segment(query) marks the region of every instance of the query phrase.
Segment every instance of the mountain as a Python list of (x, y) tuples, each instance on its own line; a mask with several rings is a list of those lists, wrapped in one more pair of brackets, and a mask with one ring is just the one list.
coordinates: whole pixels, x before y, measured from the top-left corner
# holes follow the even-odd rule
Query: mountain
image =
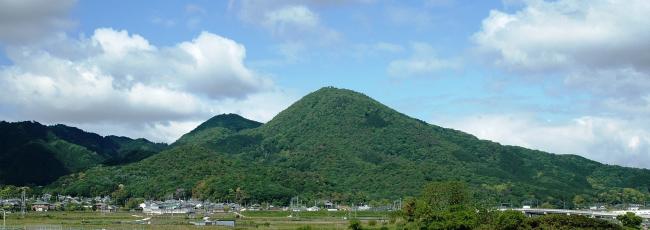
[(144, 139), (132, 139), (125, 137), (111, 136), (103, 137), (97, 134), (86, 132), (80, 129), (63, 125), (46, 126), (36, 122), (8, 122), (0, 121), (0, 184), (23, 185), (47, 185), (61, 176), (80, 171), (100, 164), (115, 165), (138, 161), (157, 153), (166, 148), (166, 144), (157, 144)]
[(194, 129), (188, 133), (184, 135), (178, 140), (174, 143), (175, 145), (192, 142), (197, 143), (204, 142), (208, 141), (213, 138), (214, 132), (220, 130), (212, 128), (221, 128), (229, 130), (236, 132), (246, 129), (256, 128), (262, 125), (262, 123), (246, 119), (236, 114), (222, 114), (213, 117), (208, 120), (204, 122)]
[(191, 196), (202, 199), (237, 199), (255, 202), (270, 201), (286, 204), (294, 196), (356, 202), (416, 195), (424, 184), (431, 181), (465, 181), (483, 196), (502, 202), (515, 203), (531, 200), (559, 204), (579, 196), (585, 201), (620, 202), (622, 198), (629, 202), (647, 198), (650, 185), (650, 170), (606, 165), (575, 155), (559, 155), (486, 141), (456, 130), (439, 127), (404, 115), (360, 93), (348, 90), (326, 87), (307, 95), (263, 125), (235, 115), (220, 115), (208, 121), (183, 137), (169, 149), (136, 163), (115, 167), (98, 167), (62, 178), (49, 187), (57, 192), (83, 195), (112, 194), (127, 197), (159, 198), (174, 195)]

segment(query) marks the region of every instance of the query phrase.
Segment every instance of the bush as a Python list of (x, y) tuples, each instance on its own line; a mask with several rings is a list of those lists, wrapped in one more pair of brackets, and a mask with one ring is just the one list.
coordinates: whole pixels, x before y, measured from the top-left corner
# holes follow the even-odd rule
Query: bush
[(506, 230), (514, 230), (519, 229), (524, 227), (524, 222), (526, 218), (526, 217), (523, 213), (516, 211), (505, 211), (501, 213), (500, 214), (497, 219), (497, 226), (494, 226), (499, 229)]
[(304, 226), (298, 227), (297, 230), (311, 230), (312, 229), (311, 226), (306, 225)]
[(369, 226), (375, 226), (377, 223), (377, 221), (375, 220), (369, 220), (368, 223)]
[(641, 224), (643, 220), (641, 217), (637, 216), (634, 213), (630, 212), (625, 213), (627, 214), (617, 216), (616, 218), (621, 222), (623, 226), (631, 228), (638, 229)]
[(525, 223), (532, 229), (623, 229), (620, 225), (604, 220), (586, 217), (587, 216), (571, 215), (566, 215), (552, 214), (531, 218), (527, 218)]
[(352, 230), (361, 230), (362, 228), (361, 222), (357, 219), (353, 219), (349, 221), (349, 225), (348, 228)]

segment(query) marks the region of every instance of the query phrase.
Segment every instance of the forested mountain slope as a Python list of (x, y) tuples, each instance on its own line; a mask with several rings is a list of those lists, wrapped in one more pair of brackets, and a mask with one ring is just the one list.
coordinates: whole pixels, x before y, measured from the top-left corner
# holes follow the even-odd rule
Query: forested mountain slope
[[(97, 167), (82, 173), (73, 174), (54, 183), (51, 188), (60, 192), (85, 195), (107, 194), (111, 193), (125, 197), (162, 197), (179, 192), (203, 199), (232, 199), (237, 198), (254, 201), (287, 202), (293, 196), (320, 198), (357, 202), (371, 199), (394, 198), (417, 194), (421, 187), (429, 181), (464, 180), (483, 195), (502, 202), (519, 202), (532, 199), (550, 202), (569, 201), (578, 195), (588, 201), (621, 202), (615, 195), (626, 191), (637, 199), (647, 196), (650, 185), (650, 170), (606, 165), (574, 155), (559, 155), (513, 146), (504, 146), (494, 142), (482, 140), (465, 133), (428, 124), (400, 113), (362, 94), (348, 90), (327, 87), (311, 93), (295, 103), (267, 123), (260, 125), (235, 115), (221, 115), (216, 117), (229, 122), (209, 121), (181, 139), (170, 149), (136, 163), (118, 167)], [(255, 124), (236, 126), (230, 124)]]
[(23, 185), (47, 185), (59, 177), (73, 172), (77, 172), (100, 164), (115, 165), (138, 161), (157, 153), (166, 148), (167, 144), (157, 144), (144, 139), (133, 139), (125, 137), (111, 136), (103, 137), (97, 134), (86, 132), (80, 129), (63, 125), (46, 126), (36, 122), (25, 121), (12, 123), (0, 121), (0, 184)]

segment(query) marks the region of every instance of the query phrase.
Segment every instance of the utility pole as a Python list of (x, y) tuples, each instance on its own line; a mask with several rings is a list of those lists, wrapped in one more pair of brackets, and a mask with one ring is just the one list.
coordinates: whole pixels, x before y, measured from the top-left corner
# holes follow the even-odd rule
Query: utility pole
[(6, 211), (3, 209), (2, 208), (3, 214), (3, 229), (6, 229)]
[(22, 195), (21, 210), (22, 216), (24, 219), (25, 211), (25, 187), (22, 187)]

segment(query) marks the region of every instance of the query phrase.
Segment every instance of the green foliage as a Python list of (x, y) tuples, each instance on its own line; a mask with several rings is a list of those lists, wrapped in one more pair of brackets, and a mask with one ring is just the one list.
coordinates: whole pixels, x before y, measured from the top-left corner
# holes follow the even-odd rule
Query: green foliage
[(640, 226), (643, 221), (644, 220), (640, 217), (631, 212), (627, 212), (626, 214), (617, 216), (617, 219), (621, 222), (623, 226), (636, 229), (640, 229)]
[(140, 208), (139, 207), (140, 204), (145, 202), (145, 199), (143, 198), (129, 198), (125, 205), (123, 206), (128, 210)]
[(182, 136), (176, 143), (177, 144), (192, 142), (210, 140), (211, 135), (205, 135), (206, 133), (210, 134), (210, 132), (204, 132), (217, 127), (229, 130), (235, 132), (241, 131), (241, 130), (254, 128), (259, 127), (262, 123), (246, 119), (236, 114), (222, 114), (213, 117), (199, 125), (199, 126), (190, 132)]
[(18, 122), (12, 123), (1, 121), (0, 126), (0, 184), (25, 185), (47, 185), (61, 176), (74, 172), (78, 172), (103, 163), (123, 164), (133, 162), (155, 154), (166, 148), (166, 144), (156, 144), (143, 139), (134, 140), (129, 138), (112, 136), (104, 137), (75, 128), (62, 125), (48, 126), (42, 125), (36, 122)]
[[(477, 206), (476, 197), (456, 194), (472, 194), (460, 182), (445, 182), (443, 183), (434, 183), (426, 185), (421, 197), (417, 199), (411, 199), (406, 202), (403, 209), (404, 219), (409, 222), (403, 228), (412, 229), (494, 229), (505, 230), (534, 229), (621, 229), (621, 226), (605, 220), (596, 219), (575, 215), (570, 216), (564, 215), (550, 215), (528, 218), (523, 213), (515, 211), (500, 211), (481, 208)], [(639, 222), (633, 222), (638, 226)]]
[(526, 229), (525, 227), (525, 223), (526, 217), (523, 213), (515, 211), (505, 211), (500, 213), (496, 221), (496, 225), (495, 227), (496, 229), (507, 230), (511, 230)]
[(614, 230), (623, 228), (619, 225), (605, 220), (576, 215), (545, 215), (543, 216), (535, 217), (526, 219), (526, 224), (529, 228), (534, 229), (575, 229), (579, 230), (598, 229), (610, 229)]
[(460, 182), (434, 182), (426, 185), (418, 199), (408, 199), (403, 209), (405, 216), (408, 221), (413, 222), (415, 226), (419, 226), (429, 229), (474, 229), (478, 224), (478, 217), (476, 213), (476, 209), (471, 205), (472, 203), (470, 192), (465, 184)]
[(13, 198), (19, 197), (22, 191), (20, 188), (15, 186), (9, 185), (10, 186), (1, 187), (0, 185), (0, 199)]
[(541, 207), (539, 208), (548, 209), (553, 209), (557, 208), (556, 206), (549, 203), (550, 202), (545, 202), (539, 206)]
[[(264, 202), (286, 204), (296, 195), (313, 199), (328, 199), (338, 203), (366, 203), (371, 200), (388, 199), (394, 200), (405, 196), (419, 196), (422, 185), (435, 181), (463, 181), (461, 191), (482, 188), (473, 194), (449, 194), (444, 197), (465, 200), (464, 196), (481, 197), (482, 206), (491, 206), (501, 203), (520, 204), (525, 200), (532, 200), (552, 206), (571, 205), (574, 197), (579, 194), (588, 203), (599, 201), (599, 194), (604, 193), (610, 199), (609, 190), (623, 191), (626, 201), (611, 199), (612, 202), (629, 202), (647, 199), (650, 185), (650, 170), (605, 165), (575, 155), (558, 155), (485, 141), (461, 132), (432, 125), (406, 116), (362, 94), (347, 90), (324, 88), (306, 96), (263, 125), (232, 114), (216, 116), (184, 136), (169, 149), (135, 163), (114, 167), (99, 166), (83, 172), (70, 174), (51, 185), (47, 189), (67, 194), (92, 195), (105, 195), (114, 192), (119, 184), (125, 185), (126, 193), (133, 197), (156, 198), (167, 197), (179, 188), (189, 192), (194, 198), (216, 200), (237, 200), (242, 198), (233, 192), (238, 188), (246, 193), (243, 202)], [(434, 187), (431, 191), (442, 193)]]
[(466, 184), (461, 182), (434, 182), (426, 185), (421, 195), (421, 199), (428, 205), (435, 209), (441, 210), (458, 208), (461, 209), (466, 207), (470, 205), (471, 199), (470, 200), (471, 195), (468, 188)]
[(349, 222), (348, 229), (353, 230), (361, 230), (363, 229), (360, 220), (356, 219), (351, 219)]

